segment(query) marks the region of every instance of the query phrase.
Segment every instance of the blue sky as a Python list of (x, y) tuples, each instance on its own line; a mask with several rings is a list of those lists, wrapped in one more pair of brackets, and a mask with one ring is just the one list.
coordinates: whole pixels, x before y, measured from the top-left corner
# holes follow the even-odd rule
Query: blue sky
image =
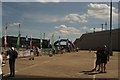
[[(40, 32), (45, 33), (46, 33), (46, 38), (51, 38), (52, 33), (56, 34), (55, 35), (55, 40), (57, 40), (59, 36), (62, 38), (67, 38), (73, 41), (77, 38), (78, 38), (84, 33), (89, 32), (93, 32), (92, 28), (96, 28), (96, 31), (100, 31), (101, 29), (101, 24), (105, 24), (106, 21), (108, 24), (107, 26), (109, 27), (109, 3), (107, 2), (59, 2), (59, 0), (58, 1), (57, 3), (49, 3), (31, 2), (7, 2), (7, 0), (4, 2), (2, 4), (2, 20), (3, 36), (4, 34), (4, 30), (5, 24), (9, 24), (8, 25), (7, 35), (18, 35), (18, 24), (21, 24), (21, 32), (22, 36), (26, 36), (27, 35), (30, 37), (31, 34), (34, 37), (39, 38), (40, 36)], [(119, 3), (115, 2), (113, 4), (113, 29), (118, 28), (118, 4)], [(105, 30), (105, 25), (104, 28)]]
[(2, 5), (0, 1), (0, 37), (2, 37)]
[[(112, 0), (110, 0), (0, 0), (3, 2), (108, 2)], [(120, 0), (113, 0), (111, 1), (117, 2)]]

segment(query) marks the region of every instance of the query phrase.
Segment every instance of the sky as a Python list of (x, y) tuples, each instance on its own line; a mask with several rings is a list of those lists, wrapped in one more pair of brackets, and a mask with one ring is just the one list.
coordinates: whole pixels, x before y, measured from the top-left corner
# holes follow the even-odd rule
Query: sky
[[(112, 0), (110, 0), (0, 0), (3, 2), (108, 2)], [(113, 0), (111, 1), (117, 2), (120, 0)]]
[[(1, 23), (3, 34), (1, 35), (4, 35), (5, 24), (8, 24), (7, 33), (7, 35), (13, 35), (17, 36), (18, 34), (18, 27), (19, 23), (21, 27), (21, 32), (22, 36), (24, 36), (28, 35), (30, 37), (32, 34), (32, 37), (36, 38), (40, 38), (40, 32), (46, 34), (46, 38), (50, 40), (53, 33), (55, 35), (55, 39), (56, 41), (59, 37), (59, 35), (61, 39), (68, 39), (72, 41), (73, 41), (77, 38), (80, 38), (81, 35), (85, 33), (93, 32), (93, 28), (97, 28), (94, 30), (99, 31), (101, 30), (101, 24), (104, 24), (105, 24), (106, 21), (108, 25), (107, 26), (109, 29), (109, 10), (110, 6), (109, 2), (67, 2), (67, 0), (56, 0), (56, 3), (52, 3), (55, 1), (53, 0), (48, 0), (49, 2), (44, 2), (47, 0), (41, 0), (42, 2), (27, 2), (29, 0), (24, 0), (25, 2), (16, 2), (16, 0), (12, 0), (8, 2), (8, 0), (4, 0), (2, 3), (2, 15), (1, 12), (2, 18), (0, 25)], [(114, 2), (113, 5), (113, 29), (119, 28), (118, 27), (118, 2)], [(104, 31), (106, 28), (106, 26), (104, 25)], [(36, 0), (36, 1), (40, 1), (40, 0)]]
[(0, 1), (0, 37), (2, 37), (2, 5)]

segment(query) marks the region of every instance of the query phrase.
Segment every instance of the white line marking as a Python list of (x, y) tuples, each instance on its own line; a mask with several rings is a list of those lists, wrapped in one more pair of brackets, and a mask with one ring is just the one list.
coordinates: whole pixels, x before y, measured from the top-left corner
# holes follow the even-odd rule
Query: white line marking
[[(96, 75), (93, 75), (93, 80), (97, 80), (95, 79), (96, 77)], [(94, 68), (96, 64), (95, 65), (96, 59), (94, 59)], [(96, 57), (96, 54), (93, 56)]]

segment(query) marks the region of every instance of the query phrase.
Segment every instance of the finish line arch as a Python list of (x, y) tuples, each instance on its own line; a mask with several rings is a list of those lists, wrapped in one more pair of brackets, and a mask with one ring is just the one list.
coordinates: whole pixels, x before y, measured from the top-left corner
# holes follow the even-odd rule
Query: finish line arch
[[(75, 45), (69, 40), (67, 39), (60, 39), (62, 40), (57, 40), (54, 44), (54, 45), (56, 49), (56, 53), (60, 53), (69, 52), (77, 50), (76, 49)], [(60, 43), (65, 42), (66, 44), (67, 45), (63, 45)]]

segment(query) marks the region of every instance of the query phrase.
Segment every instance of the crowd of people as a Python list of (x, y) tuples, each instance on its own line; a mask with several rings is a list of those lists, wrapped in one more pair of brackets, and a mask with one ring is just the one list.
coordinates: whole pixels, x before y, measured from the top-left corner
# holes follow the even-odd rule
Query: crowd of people
[(39, 48), (38, 47), (34, 47), (34, 45), (32, 49), (30, 49), (30, 56), (29, 60), (34, 60), (34, 56), (42, 56), (42, 54)]

